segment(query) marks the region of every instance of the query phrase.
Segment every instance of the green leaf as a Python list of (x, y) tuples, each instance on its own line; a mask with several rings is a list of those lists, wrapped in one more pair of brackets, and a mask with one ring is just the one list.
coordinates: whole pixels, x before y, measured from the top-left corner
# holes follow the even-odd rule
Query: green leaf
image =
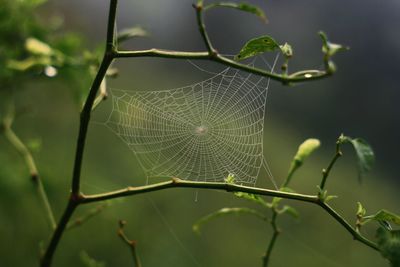
[[(273, 207), (276, 207), (282, 199), (283, 198), (278, 197), (274, 197), (272, 200), (271, 204), (269, 204)], [(292, 189), (288, 187), (281, 187), (279, 191), (291, 193), (295, 193), (296, 192)]]
[(338, 141), (340, 143), (338, 144), (351, 143), (356, 152), (356, 153), (358, 160), (359, 180), (360, 178), (360, 181), (364, 174), (368, 172), (371, 170), (375, 160), (375, 156), (373, 151), (370, 145), (364, 140), (360, 138), (355, 138), (353, 139), (347, 136), (341, 136)]
[(31, 38), (27, 38), (25, 42), (25, 47), (27, 51), (34, 55), (49, 56), (53, 55), (54, 53), (53, 49), (47, 44), (37, 39), (30, 37)]
[(323, 42), (322, 51), (325, 55), (329, 58), (333, 56), (338, 52), (349, 50), (349, 47), (338, 44), (333, 43), (329, 42), (327, 35), (324, 32), (320, 31), (319, 34)]
[(320, 147), (320, 141), (317, 139), (312, 138), (305, 140), (299, 147), (297, 152), (292, 162), (298, 165), (302, 165), (305, 159), (311, 155), (314, 151)]
[(252, 39), (245, 44), (241, 50), (238, 55), (235, 56), (235, 60), (242, 60), (251, 57), (255, 56), (255, 55), (270, 51), (275, 51), (276, 49), (280, 49), (279, 45), (272, 37), (265, 35), (263, 36)]
[(267, 22), (267, 18), (263, 10), (257, 6), (247, 3), (243, 3), (225, 2), (220, 2), (216, 3), (213, 3), (208, 5), (204, 7), (204, 10), (206, 10), (217, 7), (221, 7), (232, 8), (236, 9), (253, 14), (260, 18), (262, 21)]
[(10, 60), (7, 64), (7, 68), (20, 71), (25, 71), (33, 67), (38, 66), (46, 66), (51, 64), (52, 60), (48, 57), (41, 57), (39, 58), (29, 57), (23, 60)]
[(101, 262), (94, 259), (90, 256), (88, 254), (86, 251), (82, 251), (80, 254), (80, 257), (81, 261), (85, 267), (104, 267), (106, 266), (104, 262)]
[(296, 219), (299, 218), (299, 212), (294, 208), (288, 205), (284, 205), (282, 209), (278, 210), (278, 213), (281, 214), (287, 214), (291, 216)]
[(285, 45), (281, 45), (279, 46), (283, 55), (287, 58), (291, 58), (293, 55), (293, 50), (291, 46), (287, 43), (283, 44)]
[(255, 216), (260, 219), (267, 221), (267, 218), (261, 213), (253, 209), (240, 207), (234, 207), (232, 208), (223, 208), (217, 211), (205, 216), (196, 222), (192, 227), (193, 231), (197, 233), (198, 234), (200, 234), (202, 226), (217, 218), (222, 217), (226, 215), (238, 215), (247, 214)]
[(327, 195), (325, 198), (325, 202), (328, 202), (334, 199), (338, 198), (338, 196), (336, 195)]
[(382, 227), (381, 227), (377, 230), (376, 234), (378, 246), (382, 256), (390, 261), (392, 267), (400, 267), (400, 230), (394, 230), (390, 231)]
[(400, 225), (400, 216), (398, 215), (383, 209), (374, 214), (375, 215), (364, 216), (363, 218), (368, 220), (383, 221), (390, 222), (395, 224)]
[(251, 201), (264, 207), (269, 208), (272, 206), (264, 200), (264, 199), (257, 195), (243, 192), (236, 192), (233, 194), (237, 197), (245, 199)]
[(356, 212), (357, 217), (361, 217), (360, 218), (364, 217), (366, 213), (366, 209), (364, 208), (360, 202), (357, 202), (357, 214)]
[(225, 182), (229, 184), (233, 184), (235, 183), (235, 179), (234, 174), (230, 173), (229, 173), (227, 177), (226, 179), (225, 177)]
[(118, 32), (117, 38), (117, 42), (120, 43), (136, 37), (144, 37), (148, 36), (148, 32), (141, 27), (139, 26), (134, 26), (136, 27), (128, 28), (124, 29)]

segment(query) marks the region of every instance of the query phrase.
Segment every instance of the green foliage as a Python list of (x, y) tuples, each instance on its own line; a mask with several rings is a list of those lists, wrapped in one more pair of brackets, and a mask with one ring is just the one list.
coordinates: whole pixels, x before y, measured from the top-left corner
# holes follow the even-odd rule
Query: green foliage
[(366, 215), (366, 210), (360, 202), (357, 202), (357, 211), (356, 213), (357, 217), (362, 218)]
[(235, 183), (235, 179), (234, 174), (230, 174), (232, 173), (228, 174), (227, 178), (225, 178), (225, 182), (229, 184), (233, 184)]
[(382, 256), (390, 261), (392, 267), (400, 267), (400, 230), (389, 230), (382, 227), (379, 227), (376, 233), (376, 237), (378, 242), (378, 246)]
[(324, 32), (320, 31), (319, 34), (323, 42), (322, 51), (325, 55), (329, 58), (335, 55), (336, 53), (344, 51), (349, 50), (349, 47), (339, 44), (333, 43), (329, 41), (327, 36)]
[(284, 44), (279, 46), (282, 53), (287, 59), (291, 58), (293, 55), (293, 50), (291, 45), (287, 43)]
[(400, 216), (389, 211), (383, 209), (374, 214), (375, 215), (364, 216), (363, 219), (366, 220), (374, 220), (380, 222), (384, 222), (382, 221), (393, 223), (399, 225), (400, 225)]
[(216, 3), (212, 3), (204, 7), (204, 10), (206, 10), (217, 7), (223, 7), (236, 9), (242, 11), (251, 13), (255, 15), (261, 19), (262, 21), (267, 22), (267, 18), (263, 10), (260, 8), (254, 5), (248, 3), (244, 3), (224, 2), (218, 2)]
[(263, 35), (265, 36), (258, 37), (250, 40), (243, 46), (238, 55), (235, 56), (235, 60), (242, 60), (255, 56), (255, 55), (280, 49), (279, 44), (271, 37), (267, 35)]
[(283, 208), (279, 209), (277, 209), (277, 213), (280, 214), (287, 214), (291, 216), (296, 219), (300, 217), (299, 213), (296, 209), (291, 206), (287, 205), (284, 205)]
[(107, 265), (103, 262), (101, 262), (96, 260), (90, 256), (89, 255), (86, 251), (82, 251), (80, 254), (80, 258), (82, 263), (85, 267), (104, 267)]
[(257, 195), (243, 192), (235, 192), (234, 194), (236, 197), (245, 199), (257, 204), (261, 205), (263, 207), (267, 208), (271, 208), (271, 204), (266, 202), (263, 198)]
[(336, 53), (344, 51), (349, 50), (349, 47), (334, 43), (333, 43), (329, 41), (327, 36), (324, 32), (320, 31), (319, 34), (321, 38), (323, 43), (322, 47), (322, 51), (324, 55), (324, 61), (326, 68), (329, 73), (333, 73), (337, 70), (335, 65), (331, 59)]
[(255, 216), (260, 219), (266, 221), (267, 219), (263, 214), (253, 209), (241, 207), (234, 207), (232, 208), (223, 208), (210, 214), (206, 216), (205, 216), (196, 222), (192, 227), (193, 231), (199, 234), (200, 234), (202, 226), (217, 218), (222, 217), (228, 215), (239, 215), (246, 214)]
[(39, 20), (36, 15), (41, 4), (47, 2), (42, 0), (24, 0), (18, 1), (0, 0), (1, 7), (0, 12), (0, 61), (6, 63), (0, 70), (0, 91), (15, 88), (19, 90), (24, 87), (24, 83), (34, 77), (58, 77), (68, 81), (69, 87), (76, 100), (80, 103), (99, 64), (100, 54), (100, 50), (92, 53), (85, 51), (83, 39), (76, 34), (63, 32), (61, 28), (62, 24), (53, 25), (51, 22)]
[(356, 153), (358, 160), (358, 164), (359, 178), (361, 179), (365, 174), (371, 170), (373, 165), (375, 161), (375, 156), (373, 151), (371, 147), (364, 139), (358, 138), (354, 138), (354, 139), (347, 136), (342, 136), (339, 138), (338, 143), (339, 145), (347, 143), (350, 143), (354, 149)]
[(24, 77), (18, 77), (21, 79), (16, 79), (19, 74), (16, 70), (5, 67), (3, 65), (11, 60), (19, 59), (25, 56), (26, 52), (25, 47), (25, 40), (31, 36), (36, 36), (39, 38), (43, 37), (46, 33), (45, 28), (40, 25), (34, 15), (34, 9), (46, 1), (26, 1), (16, 1), (0, 0), (0, 50), (0, 62), (2, 62), (2, 68), (0, 68), (0, 90), (10, 89), (12, 87)]
[(149, 35), (147, 31), (143, 28), (139, 26), (136, 26), (134, 27), (123, 29), (120, 31), (119, 31), (116, 40), (117, 38), (117, 43), (119, 44), (125, 41), (138, 37), (145, 37)]

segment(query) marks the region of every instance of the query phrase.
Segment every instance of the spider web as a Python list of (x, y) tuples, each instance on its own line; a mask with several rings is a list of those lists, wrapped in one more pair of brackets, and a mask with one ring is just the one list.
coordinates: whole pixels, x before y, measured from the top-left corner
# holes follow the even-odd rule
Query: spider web
[(263, 137), (265, 108), (269, 84), (269, 79), (257, 77), (232, 68), (228, 68), (210, 78), (192, 85), (174, 89), (155, 91), (131, 91), (114, 89), (110, 90), (112, 98), (112, 111), (105, 124), (113, 132), (122, 139), (136, 156), (147, 177), (178, 177), (185, 180), (219, 182), (224, 181), (228, 175), (234, 175), (236, 183), (255, 185), (261, 167), (267, 164), (263, 155)]

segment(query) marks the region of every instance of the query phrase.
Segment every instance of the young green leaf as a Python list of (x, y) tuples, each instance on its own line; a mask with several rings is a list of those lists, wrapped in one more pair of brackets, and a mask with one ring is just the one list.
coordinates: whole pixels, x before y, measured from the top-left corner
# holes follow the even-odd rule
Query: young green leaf
[(226, 179), (225, 177), (225, 182), (229, 184), (233, 184), (235, 183), (235, 179), (234, 174), (230, 173), (229, 173), (227, 177)]
[(391, 264), (392, 267), (400, 267), (400, 230), (394, 230), (390, 231), (382, 227), (381, 227), (377, 230), (376, 234), (378, 246), (382, 256), (387, 259), (388, 259)]
[(54, 50), (47, 44), (37, 39), (30, 37), (32, 38), (27, 38), (25, 42), (25, 47), (27, 51), (34, 55), (49, 56), (53, 55), (54, 54)]
[(85, 267), (104, 267), (106, 266), (104, 262), (100, 262), (91, 257), (86, 251), (82, 251), (80, 254), (80, 257), (81, 261)]
[(267, 221), (268, 219), (261, 213), (253, 209), (240, 207), (235, 207), (231, 208), (223, 208), (217, 211), (205, 216), (196, 222), (192, 227), (193, 231), (200, 235), (201, 230), (201, 227), (205, 224), (206, 224), (212, 220), (226, 215), (238, 215), (247, 214), (255, 216), (260, 219)]
[(363, 218), (367, 220), (384, 221), (390, 222), (395, 224), (400, 225), (400, 216), (398, 215), (383, 209), (374, 214), (375, 215), (364, 216)]
[(276, 49), (280, 49), (279, 45), (272, 37), (265, 35), (263, 36), (252, 39), (245, 44), (241, 50), (238, 55), (235, 56), (235, 60), (241, 60), (255, 56), (255, 55), (263, 53), (269, 51), (275, 51)]
[(264, 207), (269, 208), (272, 206), (268, 203), (261, 197), (257, 195), (243, 192), (236, 192), (233, 194), (237, 197), (245, 199), (251, 201)]
[(251, 13), (255, 15), (261, 19), (262, 21), (267, 22), (267, 18), (263, 10), (257, 6), (247, 3), (243, 3), (225, 2), (220, 2), (216, 3), (212, 3), (204, 7), (204, 11), (212, 8), (219, 7), (233, 8), (242, 11)]
[(282, 53), (286, 58), (291, 58), (293, 55), (293, 50), (291, 46), (287, 43), (283, 44), (285, 45), (281, 45), (279, 46)]
[(323, 42), (322, 51), (325, 55), (329, 58), (333, 56), (338, 52), (349, 50), (349, 47), (338, 44), (333, 43), (329, 42), (327, 35), (324, 32), (320, 31), (319, 34)]
[(136, 27), (127, 28), (122, 30), (118, 32), (117, 38), (117, 42), (120, 43), (136, 37), (144, 37), (148, 36), (148, 32), (141, 27), (139, 26), (134, 26)]
[(360, 202), (357, 202), (357, 214), (356, 212), (357, 217), (361, 217), (360, 218), (364, 217), (366, 213), (366, 209), (364, 208)]
[(284, 205), (282, 209), (278, 210), (278, 213), (281, 214), (287, 214), (291, 216), (296, 219), (299, 218), (299, 212), (294, 208), (290, 206), (286, 205)]
[(297, 152), (293, 160), (294, 163), (298, 165), (302, 165), (305, 159), (311, 155), (314, 151), (320, 147), (320, 141), (317, 139), (312, 138), (305, 140), (299, 147)]
[(356, 152), (357, 157), (358, 159), (359, 179), (361, 179), (365, 173), (369, 172), (372, 168), (373, 163), (374, 165), (375, 158), (374, 153), (370, 145), (364, 140), (360, 138), (355, 138), (353, 139), (347, 136), (341, 136), (338, 141), (340, 144), (347, 143), (351, 143)]
[[(274, 197), (272, 200), (272, 203), (271, 201), (270, 206), (275, 207), (279, 204), (282, 199), (283, 198), (278, 197)], [(294, 193), (296, 192), (292, 189), (288, 187), (282, 187), (281, 186), (280, 191), (285, 192)]]

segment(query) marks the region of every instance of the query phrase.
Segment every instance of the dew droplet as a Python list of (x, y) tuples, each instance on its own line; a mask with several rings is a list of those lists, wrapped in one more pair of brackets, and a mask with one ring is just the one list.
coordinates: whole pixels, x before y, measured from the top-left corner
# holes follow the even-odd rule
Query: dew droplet
[(51, 66), (46, 66), (44, 70), (44, 74), (48, 77), (55, 77), (58, 73), (57, 69), (55, 67)]

